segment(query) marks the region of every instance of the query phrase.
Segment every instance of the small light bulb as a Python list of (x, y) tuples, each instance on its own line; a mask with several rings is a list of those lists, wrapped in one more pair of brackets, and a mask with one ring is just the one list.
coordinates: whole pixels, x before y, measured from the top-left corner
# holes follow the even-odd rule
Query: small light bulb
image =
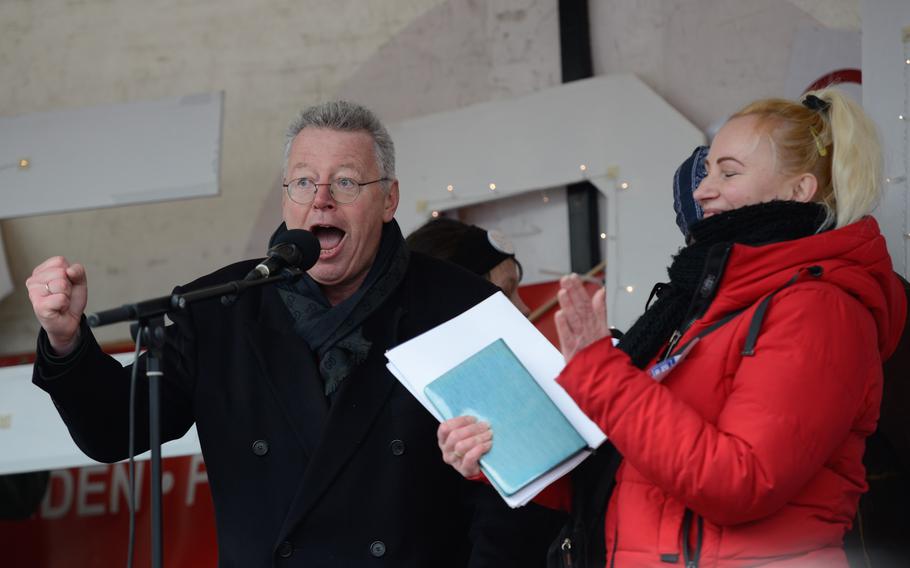
[(454, 186), (450, 184), (449, 186), (448, 184), (446, 188), (448, 192), (453, 192), (454, 190)]
[(600, 232), (600, 237), (602, 240), (606, 239), (607, 236), (606, 233), (602, 232), (601, 234)]
[(905, 118), (906, 117), (902, 114), (901, 114), (897, 116), (899, 120), (904, 120)]
[(905, 64), (910, 65), (910, 58), (909, 58), (905, 60)]
[(885, 178), (885, 183), (890, 184), (891, 182), (892, 181), (890, 177), (886, 177), (888, 178)]
[(439, 216), (439, 212), (434, 210), (433, 212), (432, 210), (431, 216), (434, 218), (438, 218)]
[(624, 181), (620, 183), (620, 188), (624, 190), (628, 189), (630, 186), (630, 184), (629, 183)]
[(494, 191), (496, 188), (496, 184), (494, 183), (490, 183), (489, 185), (489, 189), (492, 191)]
[(588, 169), (587, 168), (586, 164), (581, 164), (579, 167), (580, 171), (584, 172)]
[(630, 286), (626, 286), (625, 289), (628, 293), (633, 293), (634, 291), (634, 286), (628, 285)]
[(24, 158), (19, 160), (18, 168), (23, 169), (28, 169), (30, 165), (30, 161), (28, 159)]

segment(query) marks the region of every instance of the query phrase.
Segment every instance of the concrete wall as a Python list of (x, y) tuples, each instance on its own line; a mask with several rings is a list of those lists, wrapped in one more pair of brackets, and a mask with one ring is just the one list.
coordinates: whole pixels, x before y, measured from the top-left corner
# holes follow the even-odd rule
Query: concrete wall
[(910, 275), (910, 3), (903, 0), (863, 0), (863, 70), (864, 76), (863, 95), (867, 110), (876, 122), (884, 143), (884, 170), (883, 199), (876, 213), (886, 237), (895, 270), (906, 277)]
[(591, 1), (592, 27), (596, 74), (631, 72), (636, 74), (695, 124), (706, 129), (716, 124), (751, 100), (769, 96), (783, 96), (794, 37), (804, 27), (859, 30), (860, 26), (858, 0), (765, 0), (759, 2), (738, 0), (642, 0), (635, 2), (620, 0)]
[[(33, 350), (36, 327), (21, 284), (35, 265), (54, 253), (85, 262), (90, 273), (90, 311), (165, 293), (172, 286), (234, 260), (250, 256), (265, 247), (261, 234), (278, 221), (277, 201), (284, 126), (301, 106), (341, 95), (372, 105), (387, 120), (396, 120), (492, 99), (527, 93), (559, 82), (557, 0), (330, 0), (217, 0), (140, 2), (135, 0), (7, 0), (0, 5), (0, 116), (14, 116), (26, 113), (222, 90), (226, 91), (220, 197), (10, 220), (0, 226), (17, 292), (0, 303), (0, 354)], [(858, 0), (638, 0), (590, 0), (596, 73), (634, 72), (698, 126), (707, 127), (749, 99), (781, 92), (785, 83), (790, 43), (799, 26), (859, 29)], [(126, 326), (115, 326), (100, 333), (102, 342), (126, 337)], [(150, 163), (146, 176), (168, 165)]]
[[(309, 1), (275, 0), (159, 1), (155, 2), (90, 0), (64, 3), (53, 0), (0, 2), (0, 114), (8, 115), (221, 90), (226, 91), (220, 196), (216, 198), (55, 215), (5, 221), (1, 226), (13, 277), (20, 290), (0, 304), (0, 350), (8, 353), (32, 350), (36, 328), (22, 284), (34, 265), (55, 253), (86, 263), (90, 282), (89, 310), (168, 293), (170, 287), (244, 256), (251, 231), (266, 195), (278, 191), (284, 128), (299, 108), (334, 96), (342, 84), (392, 38), (425, 13), (441, 4), (441, 0), (399, 0), (367, 3), (356, 0)], [(126, 326), (114, 326), (99, 333), (102, 341), (126, 337)], [(134, 174), (147, 176), (168, 165), (150, 162), (148, 169)]]

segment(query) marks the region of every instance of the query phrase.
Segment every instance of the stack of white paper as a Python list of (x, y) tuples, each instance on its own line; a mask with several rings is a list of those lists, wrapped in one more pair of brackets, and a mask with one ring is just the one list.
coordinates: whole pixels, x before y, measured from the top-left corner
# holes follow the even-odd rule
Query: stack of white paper
[[(389, 370), (438, 420), (442, 418), (424, 393), (425, 386), (497, 339), (503, 339), (521, 362), (591, 448), (597, 448), (607, 437), (582, 411), (555, 380), (565, 363), (562, 355), (514, 306), (502, 293), (497, 293), (459, 316), (386, 352)], [(501, 495), (512, 508), (524, 505), (551, 483), (570, 471), (588, 456), (590, 452), (583, 452), (510, 496)]]

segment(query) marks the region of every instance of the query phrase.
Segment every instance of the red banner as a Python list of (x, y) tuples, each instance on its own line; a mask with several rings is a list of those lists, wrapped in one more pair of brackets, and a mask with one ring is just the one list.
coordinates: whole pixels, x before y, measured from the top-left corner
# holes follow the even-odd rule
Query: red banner
[[(129, 517), (128, 506), (128, 463), (52, 470), (48, 489), (38, 511), (26, 521), (0, 521), (0, 546), (4, 551), (2, 565), (7, 568), (68, 568), (125, 566), (128, 552)], [(196, 455), (164, 459), (162, 472), (164, 564), (169, 567), (215, 567), (217, 563), (216, 540), (210, 489), (202, 456)], [(137, 504), (134, 566), (140, 568), (150, 566), (150, 492), (149, 487), (150, 465), (149, 461), (136, 461)]]

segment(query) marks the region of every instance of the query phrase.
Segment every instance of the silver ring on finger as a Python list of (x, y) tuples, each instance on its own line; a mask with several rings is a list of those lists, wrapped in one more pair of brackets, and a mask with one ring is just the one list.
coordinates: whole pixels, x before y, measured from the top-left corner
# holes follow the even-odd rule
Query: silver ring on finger
[(53, 293), (50, 288), (49, 285), (49, 281), (45, 282), (45, 288), (47, 292), (48, 295), (52, 295)]

